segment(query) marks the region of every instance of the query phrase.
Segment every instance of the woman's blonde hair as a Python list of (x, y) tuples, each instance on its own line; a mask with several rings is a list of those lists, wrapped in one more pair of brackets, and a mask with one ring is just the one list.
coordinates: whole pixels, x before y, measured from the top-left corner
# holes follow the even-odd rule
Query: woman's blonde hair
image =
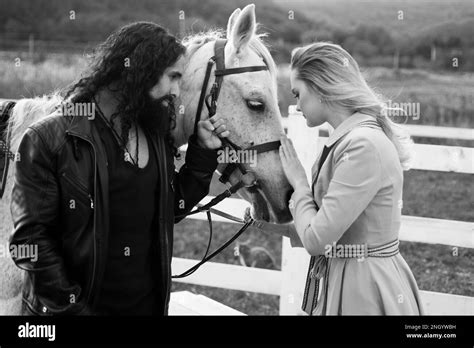
[(412, 141), (408, 133), (398, 125), (389, 119), (388, 114), (389, 109), (383, 97), (375, 93), (365, 80), (360, 71), (358, 64), (348, 52), (338, 45), (326, 42), (319, 42), (293, 49), (291, 60), (291, 69), (295, 71), (297, 78), (301, 80), (310, 88), (319, 94), (323, 103), (334, 103), (349, 110), (353, 113), (360, 112), (375, 117), (382, 129), (395, 146), (397, 150), (401, 164), (404, 170), (409, 170), (412, 154)]

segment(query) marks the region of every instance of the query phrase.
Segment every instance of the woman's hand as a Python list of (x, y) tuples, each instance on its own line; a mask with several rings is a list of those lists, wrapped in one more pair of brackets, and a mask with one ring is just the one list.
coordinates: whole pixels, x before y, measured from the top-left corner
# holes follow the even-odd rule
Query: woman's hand
[(222, 119), (218, 119), (215, 115), (213, 117), (207, 120), (202, 120), (198, 122), (197, 133), (197, 142), (199, 146), (208, 149), (218, 149), (223, 146), (220, 138), (224, 137), (228, 137), (230, 133), (226, 128)]
[(284, 172), (290, 184), (292, 185), (293, 189), (302, 185), (308, 185), (308, 183), (305, 171), (302, 165), (297, 156), (296, 152), (292, 143), (290, 139), (285, 136), (280, 138), (281, 144), (279, 151), (282, 164)]

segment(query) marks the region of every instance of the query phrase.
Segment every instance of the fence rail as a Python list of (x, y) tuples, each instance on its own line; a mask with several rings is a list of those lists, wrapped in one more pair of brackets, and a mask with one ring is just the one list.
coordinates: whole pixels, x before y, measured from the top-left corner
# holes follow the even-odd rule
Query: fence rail
[[(208, 286), (260, 293), (271, 295), (280, 295), (282, 283), (282, 273), (279, 271), (256, 268), (213, 262), (207, 262), (200, 269), (188, 277), (174, 280), (175, 282), (188, 283), (198, 285)], [(173, 258), (172, 267), (174, 274), (180, 274), (196, 264), (199, 260), (193, 260), (181, 258)]]
[(470, 141), (474, 140), (474, 129), (469, 129), (453, 127), (443, 127), (424, 125), (406, 125), (407, 128), (412, 136), (417, 137), (425, 137), (438, 138), (451, 139), (470, 140)]
[[(474, 129), (469, 128), (449, 127), (434, 126), (428, 125), (422, 125), (404, 124), (400, 127), (406, 128), (410, 134), (415, 137), (439, 138), (442, 139), (453, 139), (466, 140), (470, 141), (474, 140)], [(317, 128), (324, 132), (330, 132), (333, 128), (326, 123)], [(290, 117), (287, 118), (283, 118), (283, 123), (284, 127), (290, 127)]]

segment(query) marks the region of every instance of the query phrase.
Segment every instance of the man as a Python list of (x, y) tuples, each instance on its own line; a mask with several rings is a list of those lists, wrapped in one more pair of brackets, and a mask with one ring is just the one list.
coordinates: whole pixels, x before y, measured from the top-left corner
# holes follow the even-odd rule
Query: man
[(158, 25), (146, 22), (138, 22), (124, 27), (112, 35), (98, 48), (89, 72), (66, 92), (65, 101), (74, 105), (92, 104), (95, 115), (70, 115), (65, 111), (78, 109), (63, 107), (60, 112), (34, 124), (26, 131), (19, 147), (21, 161), (17, 161), (11, 208), (14, 225), (11, 246), (36, 245), (39, 253), (36, 262), (27, 257), (12, 257), (17, 265), (26, 271), (23, 295), (24, 310), (27, 314), (62, 315), (102, 314), (107, 315), (167, 315), (171, 278), (171, 264), (174, 223), (182, 219), (181, 215), (189, 211), (208, 193), (212, 175), (217, 165), (217, 149), (223, 146), (219, 138), (230, 134), (215, 118), (200, 122), (197, 136), (190, 136), (185, 162), (179, 173), (175, 171), (173, 154), (178, 155), (170, 132), (175, 126), (174, 100), (179, 94), (178, 84), (182, 74), (185, 49), (175, 38)]

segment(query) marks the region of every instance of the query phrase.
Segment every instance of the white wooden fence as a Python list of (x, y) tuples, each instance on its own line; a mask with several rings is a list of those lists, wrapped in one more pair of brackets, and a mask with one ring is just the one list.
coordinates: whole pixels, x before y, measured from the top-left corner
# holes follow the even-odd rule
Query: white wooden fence
[[(211, 262), (204, 265), (191, 276), (175, 281), (179, 282), (280, 296), (280, 315), (301, 314), (300, 306), (302, 299), (306, 273), (310, 257), (303, 248), (291, 248), (288, 238), (283, 237), (281, 271), (245, 267), (227, 264)], [(403, 216), (399, 239), (405, 241), (448, 245), (453, 247), (474, 248), (474, 223), (468, 222), (409, 216)], [(472, 148), (433, 145), (415, 144), (416, 159), (412, 169), (452, 172), (474, 174), (474, 153)], [(327, 138), (320, 136), (320, 131), (327, 133), (331, 131), (330, 126), (324, 125), (317, 128), (307, 128), (304, 118), (294, 113), (294, 108), (290, 108), (290, 116), (284, 119), (284, 126), (287, 130), (287, 136), (291, 138), (309, 178), (311, 178), (311, 167)], [(474, 315), (474, 298), (470, 297), (426, 291), (420, 291), (427, 314), (445, 315), (453, 314)], [(474, 140), (474, 130), (453, 128), (409, 125), (408, 129), (413, 136)], [(217, 208), (236, 216), (242, 216), (245, 209), (249, 204), (243, 200), (230, 198), (220, 203)], [(199, 261), (173, 257), (172, 265), (174, 274), (180, 273)], [(206, 221), (206, 214), (196, 214), (192, 218)], [(228, 220), (215, 216), (214, 221), (230, 222)], [(208, 202), (212, 197), (208, 196), (202, 202)]]

